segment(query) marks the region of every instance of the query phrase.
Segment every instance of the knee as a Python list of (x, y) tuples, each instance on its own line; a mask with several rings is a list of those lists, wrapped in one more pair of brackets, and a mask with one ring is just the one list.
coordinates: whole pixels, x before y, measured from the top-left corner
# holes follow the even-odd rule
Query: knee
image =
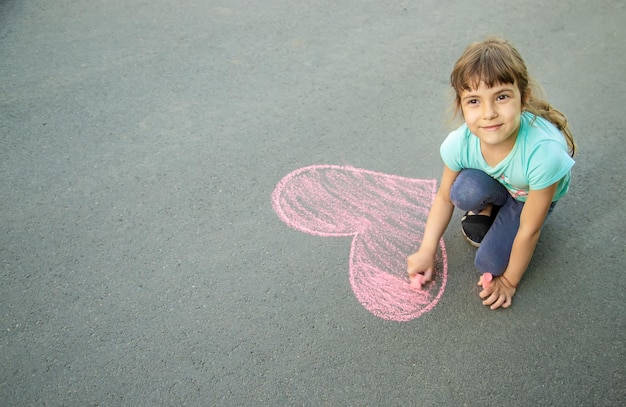
[(489, 176), (480, 170), (472, 169), (465, 169), (460, 171), (451, 187), (450, 194), (451, 200), (456, 207), (462, 210), (475, 210), (480, 209), (484, 205), (485, 195), (485, 177), (491, 180)]
[(475, 267), (482, 273), (488, 272), (496, 276), (502, 275), (505, 271), (508, 265), (509, 259), (507, 256), (498, 255), (497, 253), (491, 252), (482, 246), (477, 250), (474, 261)]

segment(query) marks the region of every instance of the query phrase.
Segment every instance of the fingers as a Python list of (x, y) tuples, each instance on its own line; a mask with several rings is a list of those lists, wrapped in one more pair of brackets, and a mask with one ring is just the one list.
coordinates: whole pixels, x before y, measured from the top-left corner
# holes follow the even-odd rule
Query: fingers
[(502, 308), (509, 308), (512, 304), (512, 299), (508, 297), (507, 298), (503, 305), (502, 304)]
[(484, 290), (479, 294), (480, 298), (484, 300), (483, 303), (485, 305), (490, 305), (494, 303), (497, 299), (498, 295), (494, 293), (491, 293), (485, 290)]
[(433, 271), (432, 267), (424, 266), (420, 266), (408, 265), (407, 268), (407, 274), (410, 276), (414, 276), (418, 274), (422, 274), (431, 279)]
[(409, 282), (411, 287), (417, 289), (421, 290), (423, 286), (427, 283), (432, 280), (432, 272), (426, 272), (423, 274), (419, 274), (409, 275)]
[[(432, 259), (427, 255), (423, 255), (419, 252), (417, 252), (407, 257), (407, 273), (411, 284), (420, 287), (433, 279), (434, 268), (434, 256)], [(414, 281), (419, 274), (419, 282)]]
[(480, 298), (484, 300), (486, 300), (492, 295), (494, 295), (494, 288), (486, 289), (488, 288), (483, 288), (483, 289), (479, 294)]
[[(483, 305), (490, 306), (490, 309), (494, 310), (501, 307), (506, 308), (510, 307), (512, 301), (510, 297), (508, 297), (503, 293), (493, 293), (487, 298), (483, 300)], [(483, 298), (485, 297), (480, 297)]]
[(504, 295), (500, 295), (496, 302), (490, 306), (490, 309), (494, 310), (500, 307), (504, 304), (506, 300), (506, 296)]
[(409, 277), (409, 278), (412, 282), (412, 279), (418, 275), (421, 270), (420, 271), (418, 267), (411, 266), (408, 266), (407, 269), (407, 273)]
[(409, 283), (412, 288), (420, 290), (422, 289), (424, 285), (432, 280), (433, 271), (431, 269), (427, 269), (423, 274), (419, 273), (415, 273), (413, 274), (409, 273)]
[(499, 300), (501, 297), (502, 296), (497, 294), (497, 293), (493, 293), (486, 298), (485, 297), (482, 303), (487, 306), (492, 306), (496, 304)]
[[(512, 299), (516, 290), (504, 285), (502, 286), (498, 278), (495, 284), (491, 284), (486, 288), (483, 286), (483, 290), (478, 294), (482, 300), (483, 305), (489, 306), (493, 310), (500, 308), (509, 308), (512, 304)], [(484, 285), (482, 275), (478, 282), (479, 287), (480, 286)]]

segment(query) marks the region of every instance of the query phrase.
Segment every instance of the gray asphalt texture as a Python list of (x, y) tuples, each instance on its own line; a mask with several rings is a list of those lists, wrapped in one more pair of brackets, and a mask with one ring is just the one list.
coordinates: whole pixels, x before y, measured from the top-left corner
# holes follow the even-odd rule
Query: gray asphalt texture
[[(421, 1), (417, 2), (347, 1), (78, 1), (0, 0), (0, 402), (1, 406), (619, 406), (626, 402), (624, 235), (625, 128), (626, 12), (623, 1), (514, 2)], [(273, 212), (270, 196), (279, 179), (295, 169), (316, 164), (346, 165), (413, 178), (439, 178), (442, 167), (437, 148), (448, 132), (449, 70), (467, 44), (499, 33), (516, 44), (553, 105), (567, 114), (580, 149), (569, 195), (560, 202), (545, 229), (530, 267), (509, 310), (492, 312), (479, 303), (472, 249), (458, 232), (459, 211), (444, 236), (449, 254), (449, 281), (439, 305), (419, 318), (402, 324), (374, 317), (355, 298), (348, 279), (349, 238), (319, 238), (288, 228)]]

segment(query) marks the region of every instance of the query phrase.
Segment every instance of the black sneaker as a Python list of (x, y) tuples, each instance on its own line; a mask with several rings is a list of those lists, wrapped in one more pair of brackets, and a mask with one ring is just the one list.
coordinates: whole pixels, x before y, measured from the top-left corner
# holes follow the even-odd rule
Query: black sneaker
[(470, 244), (475, 247), (479, 247), (484, 237), (493, 223), (494, 216), (475, 214), (468, 212), (466, 212), (461, 220), (461, 227), (463, 235)]

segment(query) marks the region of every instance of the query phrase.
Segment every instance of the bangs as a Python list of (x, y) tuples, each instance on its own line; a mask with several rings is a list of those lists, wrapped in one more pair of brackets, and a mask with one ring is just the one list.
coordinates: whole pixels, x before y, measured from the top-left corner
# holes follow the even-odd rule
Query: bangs
[(451, 75), (451, 84), (458, 95), (465, 91), (470, 91), (478, 88), (481, 81), (484, 82), (487, 87), (491, 88), (496, 85), (503, 84), (514, 84), (518, 78), (516, 72), (520, 72), (516, 58), (511, 58), (511, 52), (508, 52), (493, 44), (488, 44), (492, 46), (480, 47), (469, 49), (466, 53), (457, 63)]

